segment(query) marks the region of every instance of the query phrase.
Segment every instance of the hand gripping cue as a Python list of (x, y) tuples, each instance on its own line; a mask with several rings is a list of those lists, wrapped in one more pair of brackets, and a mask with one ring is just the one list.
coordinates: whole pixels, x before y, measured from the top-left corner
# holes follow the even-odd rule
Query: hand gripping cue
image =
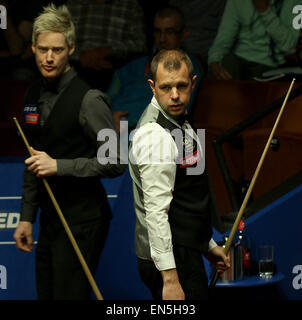
[[(89, 282), (94, 292), (97, 299), (98, 300), (103, 300), (103, 298), (96, 284), (92, 275), (82, 254), (67, 223), (65, 218), (62, 212), (46, 179), (42, 177), (42, 180), (47, 191), (56, 210), (71, 243), (80, 262)], [(33, 156), (30, 146), (17, 119), (14, 117), (13, 119), (19, 131), (27, 149), (30, 155)]]
[[(249, 199), (253, 188), (261, 168), (275, 132), (286, 104), (291, 91), (294, 84), (295, 79), (293, 78), (288, 91), (278, 115), (272, 130), (265, 147), (256, 169), (244, 199), (235, 221), (232, 228), (229, 236), (224, 248), (224, 251), (226, 255), (228, 254), (230, 247), (232, 243), (237, 230), (239, 224)], [(214, 287), (218, 278), (218, 274), (217, 269), (210, 283), (209, 287), (212, 288)]]

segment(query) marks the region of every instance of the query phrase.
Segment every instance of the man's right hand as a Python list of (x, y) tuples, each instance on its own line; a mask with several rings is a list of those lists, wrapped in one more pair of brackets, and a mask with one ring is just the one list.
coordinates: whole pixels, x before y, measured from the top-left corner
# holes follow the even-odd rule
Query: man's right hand
[(163, 280), (163, 284), (162, 299), (165, 300), (185, 300), (185, 295), (181, 285), (179, 282), (178, 275), (176, 269), (170, 269), (172, 270), (167, 270), (161, 271), (161, 273)]
[(32, 223), (30, 222), (24, 221), (20, 221), (16, 230), (14, 234), (14, 238), (16, 242), (16, 246), (19, 250), (27, 252), (31, 252), (33, 249), (32, 227)]
[(217, 79), (222, 80), (228, 80), (232, 79), (232, 77), (230, 73), (223, 67), (221, 66), (219, 62), (212, 62), (210, 65), (211, 72), (213, 76)]

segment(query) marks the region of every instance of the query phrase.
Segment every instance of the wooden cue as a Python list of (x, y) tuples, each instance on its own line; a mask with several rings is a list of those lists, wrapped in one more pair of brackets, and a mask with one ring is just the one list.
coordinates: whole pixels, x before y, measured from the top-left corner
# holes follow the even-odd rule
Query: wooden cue
[[(46, 179), (42, 177), (42, 180), (47, 191), (56, 210), (67, 234), (73, 247), (80, 262), (97, 299), (98, 300), (104, 300), (97, 286), (91, 273), (83, 256), (71, 231), (61, 210), (51, 189)], [(13, 118), (13, 119), (19, 131), (27, 149), (30, 155), (33, 156), (31, 148), (16, 117)]]
[[(293, 78), (282, 106), (267, 142), (252, 179), (242, 204), (235, 221), (231, 230), (231, 232), (225, 245), (224, 250), (225, 254), (227, 255), (231, 246), (239, 224), (242, 217), (253, 188), (258, 176), (260, 170), (264, 161), (266, 155), (279, 122), (284, 109), (291, 91), (295, 81), (295, 78)], [(210, 283), (209, 287), (212, 288), (214, 287), (218, 278), (218, 274), (217, 269)]]

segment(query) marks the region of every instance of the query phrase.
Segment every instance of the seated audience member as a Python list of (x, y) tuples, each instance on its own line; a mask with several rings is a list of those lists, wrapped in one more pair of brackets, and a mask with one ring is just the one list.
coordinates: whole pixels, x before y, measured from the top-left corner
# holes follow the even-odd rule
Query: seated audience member
[(228, 0), (224, 13), (217, 35), (213, 44), (209, 51), (209, 55), (208, 62), (210, 70), (210, 76), (219, 79), (223, 79), (227, 80), (231, 79), (248, 80), (262, 75), (262, 73), (270, 69), (280, 67), (286, 62), (285, 57), (295, 51), (296, 45), (298, 40), (299, 32), (292, 27), (292, 22), (294, 17), (292, 11), (293, 7), (298, 4), (301, 0), (253, 0), (249, 1), (235, 0)]
[(195, 55), (199, 60), (202, 68), (206, 73), (207, 69), (208, 51), (214, 41), (226, 2), (226, 0), (170, 0), (168, 4), (178, 7), (183, 12), (185, 19), (185, 24), (189, 32), (183, 43), (183, 49)]
[[(118, 130), (120, 121), (123, 117), (127, 117), (129, 131), (135, 128), (138, 120), (147, 106), (150, 102), (153, 95), (147, 80), (150, 79), (150, 64), (154, 55), (154, 51), (150, 56), (146, 56), (135, 59), (115, 72), (111, 84), (107, 93), (112, 100), (115, 123)], [(166, 7), (161, 9), (155, 14), (154, 21), (154, 49), (155, 53), (159, 50), (164, 49), (175, 49), (180, 48), (188, 33), (185, 27), (182, 13), (177, 7)], [(195, 94), (200, 81), (201, 75), (197, 60), (192, 57), (194, 68), (194, 72), (197, 76), (198, 82), (193, 93)], [(189, 108), (191, 107), (193, 100), (192, 98)]]
[(153, 22), (155, 13), (161, 9), (162, 8), (169, 6), (169, 0), (162, 0), (159, 2), (150, 1), (142, 0), (138, 0), (138, 1), (144, 12), (145, 20), (146, 31), (147, 47), (147, 53), (148, 51), (149, 53), (153, 46)]
[(77, 37), (77, 43), (75, 52), (72, 58), (73, 64), (80, 74), (91, 86), (106, 90), (110, 82), (114, 70), (128, 62), (133, 58), (145, 54), (146, 50), (146, 42), (144, 18), (144, 13), (137, 0), (68, 0), (67, 5), (72, 15), (75, 24)]

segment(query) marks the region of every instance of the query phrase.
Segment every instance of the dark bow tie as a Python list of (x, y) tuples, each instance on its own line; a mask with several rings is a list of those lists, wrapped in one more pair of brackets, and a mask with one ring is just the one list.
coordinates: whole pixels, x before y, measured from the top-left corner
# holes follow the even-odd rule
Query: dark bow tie
[(189, 117), (188, 114), (182, 114), (184, 115), (180, 115), (177, 119), (178, 120), (176, 120), (179, 125), (181, 126), (186, 122), (184, 121), (189, 121)]
[(56, 81), (43, 81), (43, 86), (46, 91), (49, 91), (54, 93), (58, 93), (58, 82)]

